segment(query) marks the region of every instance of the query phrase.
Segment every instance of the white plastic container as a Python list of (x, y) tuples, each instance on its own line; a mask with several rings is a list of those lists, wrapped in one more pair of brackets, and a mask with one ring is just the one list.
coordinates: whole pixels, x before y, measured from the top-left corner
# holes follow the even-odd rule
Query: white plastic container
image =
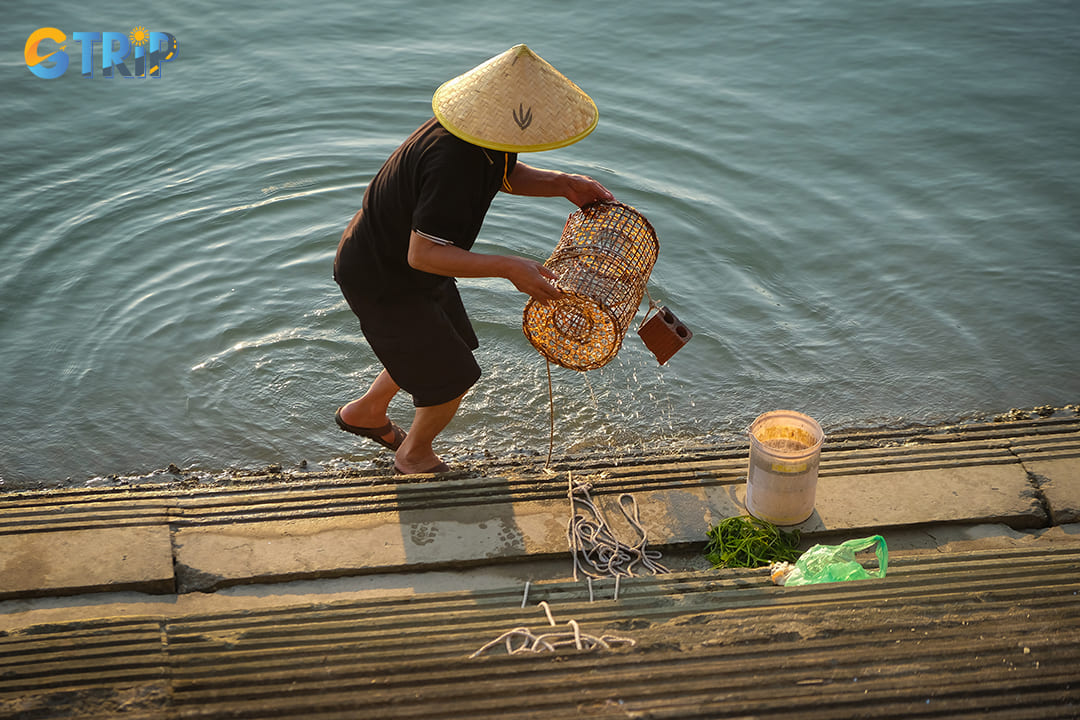
[(777, 525), (793, 525), (803, 522), (813, 514), (820, 456), (824, 435), (819, 423), (807, 415), (792, 410), (777, 410), (760, 415), (749, 427), (750, 455), (746, 497), (746, 509), (753, 516)]

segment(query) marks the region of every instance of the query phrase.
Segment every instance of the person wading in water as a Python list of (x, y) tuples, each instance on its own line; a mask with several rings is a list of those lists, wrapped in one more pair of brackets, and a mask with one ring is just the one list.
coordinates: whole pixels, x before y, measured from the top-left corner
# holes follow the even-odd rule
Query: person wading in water
[[(519, 161), (518, 154), (567, 146), (587, 136), (599, 121), (595, 103), (576, 85), (524, 45), (517, 45), (438, 87), (432, 99), (434, 114), (398, 147), (367, 186), (361, 207), (341, 235), (334, 264), (334, 277), (383, 368), (363, 396), (340, 407), (334, 417), (339, 427), (395, 450), (394, 469), (399, 474), (446, 472), (450, 469), (434, 451), (433, 442), (454, 417), (465, 394), (482, 375), (473, 353), (479, 345), (457, 289), (455, 278), (504, 277), (520, 291), (542, 302), (560, 297), (553, 274), (539, 262), (524, 257), (475, 253), (471, 250), (493, 197), (500, 191), (517, 195), (565, 198), (579, 207), (615, 197), (602, 184), (586, 176), (536, 168)], [(387, 416), (390, 401), (402, 389), (412, 396), (416, 414), (407, 434)]]

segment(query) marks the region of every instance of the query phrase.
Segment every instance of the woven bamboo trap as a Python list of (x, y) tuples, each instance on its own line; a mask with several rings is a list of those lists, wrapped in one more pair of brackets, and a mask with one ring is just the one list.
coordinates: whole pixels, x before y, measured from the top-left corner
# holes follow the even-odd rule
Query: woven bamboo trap
[(565, 297), (545, 303), (530, 299), (523, 312), (523, 330), (532, 345), (547, 359), (563, 367), (579, 371), (593, 370), (604, 366), (617, 354), (627, 330), (639, 307), (659, 251), (659, 243), (652, 225), (633, 208), (617, 201), (594, 203), (570, 214), (554, 253), (544, 264), (558, 276), (557, 286)]

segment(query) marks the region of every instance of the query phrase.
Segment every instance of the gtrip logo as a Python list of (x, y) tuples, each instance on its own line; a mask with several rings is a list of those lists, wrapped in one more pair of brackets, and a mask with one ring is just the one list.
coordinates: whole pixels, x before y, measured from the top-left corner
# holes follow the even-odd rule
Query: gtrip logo
[[(176, 60), (179, 54), (178, 42), (175, 36), (164, 32), (149, 32), (140, 25), (129, 32), (72, 32), (71, 41), (80, 45), (81, 71), (83, 79), (94, 78), (94, 64), (95, 48), (100, 48), (100, 65), (102, 78), (114, 78), (117, 74), (124, 78), (161, 78), (163, 64)], [(24, 53), (27, 66), (32, 73), (41, 79), (55, 79), (63, 75), (68, 68), (67, 35), (57, 28), (43, 27), (32, 32), (25, 44)], [(131, 67), (126, 63), (131, 60)]]

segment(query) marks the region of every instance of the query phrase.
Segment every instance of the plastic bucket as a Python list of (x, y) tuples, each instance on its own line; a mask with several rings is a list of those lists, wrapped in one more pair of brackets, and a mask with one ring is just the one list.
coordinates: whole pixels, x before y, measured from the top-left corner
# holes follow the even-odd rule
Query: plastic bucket
[(821, 446), (825, 436), (818, 422), (804, 414), (789, 410), (777, 410), (760, 415), (749, 427), (750, 452), (746, 499), (747, 510), (753, 516), (777, 525), (793, 525), (805, 521), (813, 514)]

